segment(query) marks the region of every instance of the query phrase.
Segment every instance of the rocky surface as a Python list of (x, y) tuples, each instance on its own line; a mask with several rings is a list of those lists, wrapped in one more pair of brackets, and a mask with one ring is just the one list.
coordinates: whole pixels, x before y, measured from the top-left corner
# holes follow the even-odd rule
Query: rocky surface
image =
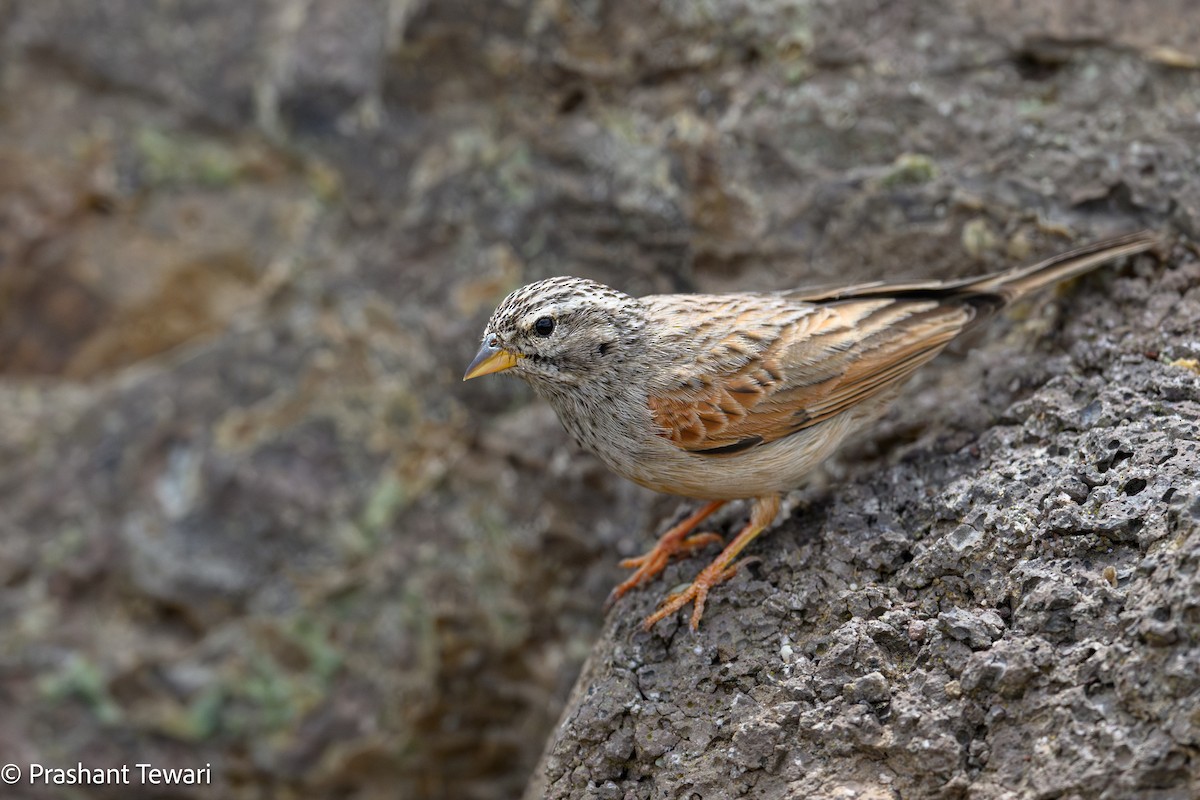
[[(148, 6), (135, 0), (0, 0), (0, 708), (0, 754), (15, 762), (213, 766), (213, 786), (176, 790), (175, 797), (299, 796), (477, 798), (529, 796), (849, 796), (1186, 796), (1197, 773), (1196, 469), (1197, 237), (1200, 233), (1200, 36), (1186, 0), (1060, 2), (681, 2), (185, 0)], [(634, 632), (658, 592), (699, 568), (689, 561), (600, 619), (616, 556), (636, 553), (681, 505), (621, 483), (569, 445), (550, 413), (513, 380), (458, 382), (491, 306), (515, 285), (557, 273), (584, 274), (633, 292), (767, 288), (885, 277), (962, 275), (1033, 259), (1081, 240), (1149, 224), (1167, 237), (1161, 261), (1145, 256), (1020, 311), (923, 373), (889, 418), (795, 498), (795, 509), (754, 547), (763, 562), (714, 595), (700, 635)], [(587, 652), (592, 654), (558, 729), (553, 726)], [(63, 796), (56, 788), (17, 787), (10, 796)], [(89, 797), (130, 797), (130, 786), (90, 792)]]
[[(1200, 264), (1190, 266), (1113, 280), (1071, 298), (1052, 348), (1043, 339), (1041, 370), (1020, 369), (1037, 388), (1018, 400), (986, 377), (976, 388), (948, 388), (937, 433), (926, 433), (887, 467), (858, 474), (800, 502), (789, 518), (754, 546), (761, 561), (715, 595), (697, 636), (680, 621), (646, 635), (636, 623), (654, 602), (645, 595), (611, 618), (582, 676), (544, 762), (544, 776), (527, 797), (968, 797), (1189, 798), (1200, 788), (1200, 615), (1200, 386), (1194, 361), (1170, 364), (1152, 356), (1164, 342), (1189, 340), (1200, 325)], [(984, 432), (970, 433), (971, 415), (960, 410), (988, 391), (1003, 396), (1004, 409)], [(670, 566), (663, 587), (686, 581), (697, 564)], [(1154, 321), (1108, 333), (1105, 319)]]

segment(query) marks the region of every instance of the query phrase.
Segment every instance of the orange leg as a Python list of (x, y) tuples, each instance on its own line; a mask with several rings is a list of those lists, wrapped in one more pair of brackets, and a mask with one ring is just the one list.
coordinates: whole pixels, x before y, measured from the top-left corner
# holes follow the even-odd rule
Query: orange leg
[(697, 631), (704, 609), (707, 594), (715, 586), (733, 577), (745, 560), (733, 563), (742, 550), (771, 524), (780, 508), (780, 495), (769, 495), (755, 498), (748, 523), (713, 562), (701, 572), (687, 588), (666, 598), (655, 613), (646, 618), (643, 623), (644, 630), (649, 631), (653, 625), (687, 605), (694, 602), (694, 607), (690, 620), (690, 627), (693, 632)]
[(721, 507), (727, 501), (713, 501), (706, 504), (662, 535), (654, 547), (648, 552), (638, 557), (627, 559), (620, 562), (620, 567), (637, 569), (631, 576), (612, 590), (605, 604), (606, 610), (629, 590), (651, 579), (663, 570), (672, 556), (680, 553), (688, 554), (712, 542), (721, 542), (721, 537), (713, 533), (705, 533), (689, 536), (692, 531), (705, 519)]

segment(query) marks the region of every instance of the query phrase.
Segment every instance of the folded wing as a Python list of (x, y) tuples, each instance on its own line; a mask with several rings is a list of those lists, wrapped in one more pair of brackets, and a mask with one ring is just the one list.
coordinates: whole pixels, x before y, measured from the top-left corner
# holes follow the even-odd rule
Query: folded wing
[(916, 369), (937, 355), (976, 315), (975, 305), (955, 300), (872, 297), (808, 306), (810, 310), (740, 359), (725, 361), (685, 384), (657, 393), (649, 399), (650, 411), (663, 436), (682, 449), (700, 454), (729, 455), (786, 437), (841, 414), (903, 382)]

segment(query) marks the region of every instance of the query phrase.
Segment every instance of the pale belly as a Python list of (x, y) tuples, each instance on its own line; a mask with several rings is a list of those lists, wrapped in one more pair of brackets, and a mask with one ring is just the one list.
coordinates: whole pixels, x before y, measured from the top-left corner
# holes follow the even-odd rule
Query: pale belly
[(667, 438), (655, 434), (645, 401), (640, 396), (608, 397), (606, 408), (579, 406), (579, 398), (571, 394), (546, 394), (562, 421), (579, 445), (599, 456), (615, 473), (655, 491), (700, 499), (734, 500), (788, 492), (801, 486), (805, 477), (836, 450), (845, 438), (876, 418), (896, 395), (898, 386), (841, 415), (777, 440), (728, 455), (701, 455), (678, 448)]
[(726, 456), (699, 455), (680, 450), (665, 439), (652, 443), (643, 456), (635, 460), (605, 460), (616, 472), (637, 483), (657, 491), (701, 499), (724, 500), (740, 499), (790, 491), (799, 487), (808, 473), (832, 454), (846, 437), (861, 427), (863, 419), (842, 415), (826, 422), (771, 443)]

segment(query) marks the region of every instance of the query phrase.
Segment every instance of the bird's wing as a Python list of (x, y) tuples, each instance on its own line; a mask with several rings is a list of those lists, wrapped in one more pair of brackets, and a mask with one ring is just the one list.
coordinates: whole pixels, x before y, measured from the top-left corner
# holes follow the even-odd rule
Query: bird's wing
[[(769, 337), (757, 332), (748, 348), (744, 339), (734, 355), (701, 341), (692, 370), (684, 379), (651, 394), (647, 404), (661, 434), (682, 449), (701, 454), (720, 455), (735, 453), (794, 434), (846, 411), (903, 382), (917, 368), (937, 355), (972, 319), (976, 309), (968, 303), (931, 298), (918, 299), (875, 297), (834, 301), (826, 304), (792, 303), (792, 308), (804, 310), (793, 320), (773, 328)], [(734, 323), (746, 324), (745, 313), (727, 317)], [(714, 349), (719, 355), (706, 358)]]
[(672, 382), (652, 390), (647, 404), (661, 434), (683, 450), (717, 455), (737, 452), (791, 435), (849, 410), (902, 383), (914, 370), (934, 357), (971, 322), (1034, 290), (1084, 273), (1114, 258), (1143, 252), (1159, 243), (1156, 234), (1146, 231), (1097, 242), (1031, 266), (951, 282), (869, 283), (831, 289), (804, 289), (772, 295), (695, 296), (675, 295), (648, 298), (654, 311), (668, 320), (668, 327), (688, 331), (696, 339)]

